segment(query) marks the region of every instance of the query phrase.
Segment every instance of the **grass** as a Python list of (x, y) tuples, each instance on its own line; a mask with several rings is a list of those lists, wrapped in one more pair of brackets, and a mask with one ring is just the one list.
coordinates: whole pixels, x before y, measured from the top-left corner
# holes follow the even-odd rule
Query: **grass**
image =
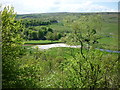
[(46, 49), (46, 54), (49, 56), (53, 57), (57, 57), (60, 56), (64, 58), (71, 58), (73, 54), (73, 57), (78, 51), (79, 53), (79, 48), (75, 48), (63, 47), (54, 47), (56, 48), (51, 48), (47, 50)]
[(27, 46), (22, 46), (26, 48), (31, 48), (32, 46), (33, 45), (29, 46), (25, 45)]
[(118, 38), (106, 37), (108, 38), (103, 38), (98, 40), (101, 45), (103, 45), (103, 48), (111, 50), (118, 50)]
[[(65, 59), (70, 59), (76, 57), (76, 54), (80, 54), (80, 48), (76, 48), (62, 47), (54, 47), (56, 48), (51, 48), (47, 50), (44, 50), (44, 54), (48, 55), (47, 56), (47, 57), (51, 57), (54, 58), (59, 57), (59, 56), (64, 58)], [(105, 54), (117, 54), (115, 53), (111, 53), (103, 51), (102, 51), (95, 49), (95, 51), (101, 52)], [(83, 53), (86, 54), (87, 52), (87, 50), (85, 49), (83, 49)], [(91, 50), (91, 52), (92, 52), (92, 51)]]
[(48, 26), (53, 29), (55, 31), (63, 33), (67, 32), (71, 32), (72, 30), (72, 29), (64, 25), (57, 24), (53, 24)]
[(46, 40), (32, 40), (28, 41), (24, 41), (24, 44), (49, 44), (56, 43), (60, 43), (62, 41), (54, 40), (56, 41)]
[(99, 39), (99, 42), (103, 44), (113, 45), (114, 46), (118, 45), (118, 40), (119, 39), (115, 38), (108, 37), (106, 38)]
[[(103, 45), (102, 47), (106, 49), (114, 50), (118, 50), (118, 22), (109, 22), (109, 21), (108, 17), (107, 20), (106, 18), (107, 22), (103, 22), (102, 31), (101, 29), (101, 34), (105, 36), (108, 35), (106, 36), (111, 36), (109, 37), (102, 38), (97, 41), (101, 42), (99, 43)], [(113, 20), (115, 19), (110, 19)], [(99, 46), (98, 45), (98, 47), (99, 47)]]
[(114, 35), (118, 35), (118, 24), (116, 23), (112, 23), (104, 22), (103, 24), (101, 33), (109, 35), (111, 33)]

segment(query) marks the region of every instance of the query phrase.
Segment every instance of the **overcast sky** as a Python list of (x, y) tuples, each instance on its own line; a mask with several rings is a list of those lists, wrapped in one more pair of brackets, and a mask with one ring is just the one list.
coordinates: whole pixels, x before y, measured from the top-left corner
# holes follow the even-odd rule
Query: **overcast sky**
[(118, 1), (120, 0), (1, 0), (0, 3), (1, 3), (3, 7), (7, 5), (13, 6), (15, 10), (16, 13), (17, 11), (17, 14), (22, 14), (37, 13), (41, 13), (56, 12), (117, 12), (118, 10)]

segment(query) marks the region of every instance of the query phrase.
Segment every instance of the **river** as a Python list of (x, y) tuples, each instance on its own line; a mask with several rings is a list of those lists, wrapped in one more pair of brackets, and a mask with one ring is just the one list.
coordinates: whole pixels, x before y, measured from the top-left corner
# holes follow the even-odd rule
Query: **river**
[(76, 46), (72, 46), (62, 43), (55, 43), (57, 44), (53, 44), (41, 45), (35, 45), (34, 48), (37, 47), (40, 49), (47, 49), (55, 47), (65, 47), (76, 48), (80, 48), (82, 46), (78, 45)]
[[(64, 43), (56, 43), (54, 44), (41, 45), (34, 45), (33, 48), (37, 47), (42, 50), (43, 48), (43, 50), (46, 49), (52, 48), (55, 47), (65, 47), (76, 48), (80, 48), (82, 46), (79, 45), (75, 46), (71, 46)], [(120, 53), (120, 51), (115, 51), (103, 49), (99, 49), (101, 51), (103, 51), (113, 53)], [(97, 49), (99, 48), (95, 48)]]

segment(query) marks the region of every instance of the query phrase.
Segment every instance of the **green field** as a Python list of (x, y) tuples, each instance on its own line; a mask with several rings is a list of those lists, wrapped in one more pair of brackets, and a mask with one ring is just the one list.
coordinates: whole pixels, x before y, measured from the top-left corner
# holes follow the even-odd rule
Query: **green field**
[(24, 44), (49, 44), (56, 43), (60, 43), (60, 41), (56, 40), (55, 41), (45, 40), (32, 40), (28, 41), (24, 41)]
[(104, 37), (98, 40), (100, 43), (101, 44), (103, 45), (103, 48), (113, 50), (118, 50), (118, 25), (115, 21), (115, 23), (113, 22), (111, 23), (107, 22), (105, 23), (104, 21), (103, 26), (101, 32), (101, 33), (103, 36)]

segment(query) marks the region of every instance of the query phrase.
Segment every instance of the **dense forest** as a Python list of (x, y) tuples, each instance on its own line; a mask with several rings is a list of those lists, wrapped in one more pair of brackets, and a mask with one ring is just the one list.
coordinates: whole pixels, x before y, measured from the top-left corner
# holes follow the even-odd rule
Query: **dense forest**
[[(104, 89), (112, 88), (116, 89), (120, 88), (119, 79), (119, 73), (118, 71), (120, 66), (118, 61), (119, 59), (119, 53), (100, 51), (100, 49), (114, 50), (119, 51), (118, 42), (118, 13), (111, 13), (107, 12), (101, 13), (66, 13), (68, 12), (60, 13), (51, 13), (35, 14), (15, 15), (14, 8), (6, 7), (1, 13), (2, 41), (2, 88), (60, 88), (87, 88), (91, 89), (100, 88), (106, 88)], [(40, 45), (44, 44), (59, 43), (64, 43), (68, 45), (78, 45), (82, 46), (78, 48), (60, 47), (56, 47), (44, 50), (39, 49), (39, 47), (33, 48), (36, 43)]]

